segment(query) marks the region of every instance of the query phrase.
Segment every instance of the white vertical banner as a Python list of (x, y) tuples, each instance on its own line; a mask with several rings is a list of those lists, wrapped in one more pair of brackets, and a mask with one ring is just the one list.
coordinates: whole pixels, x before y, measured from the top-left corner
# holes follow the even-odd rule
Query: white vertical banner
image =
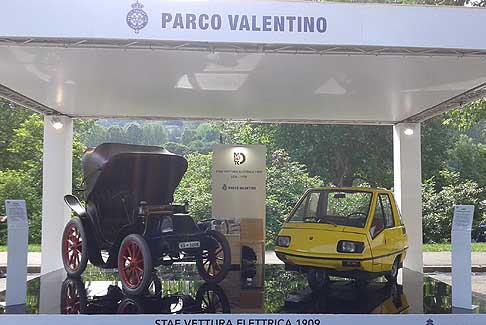
[(8, 226), (7, 247), (8, 252), (7, 263), (7, 277), (6, 300), (6, 306), (12, 306), (26, 303), (27, 262), (28, 254), (28, 224), (25, 200), (6, 200), (5, 203)]
[(454, 211), (451, 238), (452, 242), (452, 306), (465, 309), (472, 309), (472, 296), (471, 273), (471, 233), (474, 210), (474, 205), (455, 205)]
[(264, 259), (266, 178), (266, 147), (262, 145), (229, 145), (223, 144), (213, 146), (212, 193), (212, 218), (224, 222), (227, 236), (232, 250), (232, 264), (239, 264), (243, 249), (253, 251), (256, 256), (257, 264), (264, 264)]

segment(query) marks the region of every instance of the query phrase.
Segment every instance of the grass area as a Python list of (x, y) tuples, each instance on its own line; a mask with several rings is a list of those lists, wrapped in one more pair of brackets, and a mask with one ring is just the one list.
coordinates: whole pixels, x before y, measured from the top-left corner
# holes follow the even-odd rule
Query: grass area
[[(423, 251), (426, 252), (442, 252), (447, 251), (447, 252), (451, 251), (451, 244), (424, 244), (423, 247)], [(471, 246), (471, 251), (476, 252), (486, 252), (486, 243), (472, 243)]]
[[(29, 244), (28, 246), (29, 252), (40, 252), (41, 250), (41, 245), (39, 244)], [(5, 245), (0, 245), (0, 252), (6, 252), (7, 250), (7, 246)]]

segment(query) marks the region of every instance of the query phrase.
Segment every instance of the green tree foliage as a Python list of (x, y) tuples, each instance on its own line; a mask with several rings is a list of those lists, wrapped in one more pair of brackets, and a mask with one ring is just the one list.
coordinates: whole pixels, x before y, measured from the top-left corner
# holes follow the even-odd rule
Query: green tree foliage
[(43, 121), (41, 116), (37, 114), (33, 114), (28, 117), (14, 130), (14, 134), (8, 147), (7, 151), (15, 155), (16, 169), (23, 170), (29, 174), (33, 183), (38, 190), (38, 193), (41, 193), (43, 140)]
[[(11, 121), (18, 121), (9, 130), (3, 129), (6, 133), (5, 139), (9, 139), (0, 150), (2, 158), (7, 157), (8, 163), (4, 164), (0, 170), (0, 215), (5, 212), (4, 201), (8, 199), (22, 199), (26, 200), (30, 228), (29, 235), (29, 242), (39, 244), (41, 235), (42, 180), (43, 136), (43, 118), (39, 114), (28, 112), (15, 106), (6, 106), (0, 100), (0, 115)], [(73, 188), (79, 188), (81, 183), (81, 157), (86, 147), (80, 141), (80, 135), (75, 132), (73, 144)], [(90, 127), (91, 123), (87, 122), (76, 123), (77, 128), (82, 131)], [(0, 244), (6, 244), (5, 230), (0, 230)]]
[(465, 131), (472, 128), (475, 125), (481, 121), (486, 120), (486, 97), (472, 102), (468, 104), (461, 108), (457, 108), (445, 114), (444, 123), (446, 125), (450, 125), (461, 131)]
[[(40, 243), (41, 212), (41, 199), (39, 195), (39, 189), (33, 181), (32, 176), (29, 172), (22, 170), (5, 170), (0, 172), (0, 211), (5, 211), (5, 200), (12, 199), (22, 199), (26, 201), (26, 205), (29, 218), (29, 225), (30, 229), (29, 234), (29, 243)], [(7, 231), (6, 227), (0, 227), (0, 244), (3, 245), (7, 243)]]
[(137, 144), (144, 140), (142, 140), (142, 131), (140, 125), (137, 123), (130, 123), (125, 125), (124, 132), (125, 133), (124, 138), (122, 141), (129, 144)]
[(211, 218), (211, 208), (212, 200), (211, 189), (212, 167), (212, 155), (205, 155), (197, 153), (192, 153), (187, 156), (188, 164), (188, 169), (185, 175), (175, 193), (175, 201), (179, 203), (188, 202), (190, 207), (190, 214), (197, 220)]
[(442, 170), (447, 168), (450, 148), (454, 145), (458, 132), (455, 128), (449, 125), (444, 125), (443, 117), (439, 116), (422, 123), (421, 128), (421, 140), (422, 162), (422, 179), (428, 179), (435, 176), (437, 189), (439, 189), (444, 185), (439, 173)]
[(1, 156), (0, 163), (0, 170), (4, 170), (8, 168), (16, 168), (18, 162), (17, 155), (7, 150), (14, 136), (14, 130), (26, 119), (33, 113), (31, 111), (10, 103), (6, 100), (0, 99), (0, 152)]
[(156, 145), (158, 146), (162, 145), (168, 141), (168, 134), (166, 128), (162, 124), (158, 123), (143, 123), (141, 127), (142, 135), (142, 144), (149, 145)]
[(480, 187), (476, 182), (468, 180), (466, 181), (462, 180), (457, 173), (452, 173), (444, 170), (442, 177), (447, 180), (448, 185), (444, 186), (441, 190), (437, 191), (434, 178), (429, 179), (424, 182), (422, 191), (423, 203), (423, 229), (424, 243), (444, 243), (450, 241), (451, 228), (453, 213), (453, 206), (456, 204), (468, 204), (475, 205), (475, 210), (473, 222), (473, 230), (477, 229), (479, 224), (484, 218), (485, 208), (481, 203), (485, 196), (484, 188)]
[(392, 183), (392, 127), (379, 126), (316, 125), (282, 124), (277, 126), (275, 131), (274, 140), (277, 147), (285, 149), (293, 159), (306, 165), (311, 175), (318, 176), (324, 180), (337, 186), (351, 186), (355, 184), (366, 183), (372, 186), (391, 187)]
[(107, 135), (106, 142), (117, 143), (122, 143), (126, 142), (126, 137), (125, 130), (119, 125), (111, 125), (107, 130)]
[(272, 242), (281, 228), (283, 222), (306, 189), (322, 185), (322, 181), (317, 177), (311, 177), (303, 164), (293, 161), (290, 157), (284, 150), (280, 149), (271, 154), (271, 160), (270, 164), (267, 168), (267, 186), (266, 209), (266, 234), (267, 242)]
[(452, 149), (449, 150), (449, 169), (458, 173), (462, 181), (473, 180), (481, 187), (486, 187), (486, 144), (476, 142), (471, 138), (464, 134), (459, 136)]

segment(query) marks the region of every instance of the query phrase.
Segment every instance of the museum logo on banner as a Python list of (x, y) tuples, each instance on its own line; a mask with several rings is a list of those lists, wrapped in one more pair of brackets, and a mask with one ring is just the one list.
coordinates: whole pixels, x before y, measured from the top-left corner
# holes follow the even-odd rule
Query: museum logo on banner
[(131, 28), (137, 33), (148, 25), (148, 21), (149, 21), (148, 15), (143, 9), (144, 5), (142, 4), (137, 0), (136, 2), (131, 5), (132, 8), (128, 13), (126, 17), (126, 21), (129, 27)]
[[(162, 12), (158, 14), (160, 18), (159, 25), (164, 30), (213, 31), (248, 32), (275, 32), (298, 33), (324, 33), (327, 29), (327, 21), (325, 17), (319, 16), (289, 15), (267, 15), (232, 13), (225, 14), (205, 12)], [(132, 9), (128, 13), (126, 17), (126, 23), (137, 34), (149, 24), (149, 14), (143, 9), (144, 5), (138, 0), (131, 5)]]

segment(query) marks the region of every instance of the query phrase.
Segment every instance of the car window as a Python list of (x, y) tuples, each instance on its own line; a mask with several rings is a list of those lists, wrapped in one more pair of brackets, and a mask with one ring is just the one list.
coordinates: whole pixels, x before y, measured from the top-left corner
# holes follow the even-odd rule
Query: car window
[(311, 192), (306, 196), (304, 200), (302, 200), (300, 204), (297, 208), (292, 216), (291, 221), (303, 221), (307, 218), (316, 218), (317, 212), (320, 192)]
[(373, 195), (372, 192), (364, 191), (331, 189), (329, 190), (319, 190), (308, 192), (306, 197), (299, 205), (290, 217), (289, 221), (294, 222), (310, 222), (345, 226), (352, 227), (364, 228), (370, 214), (370, 208)]
[(389, 196), (388, 194), (383, 193), (379, 195), (380, 199), (383, 209), (384, 216), (385, 228), (391, 228), (395, 226), (395, 222), (394, 220), (392, 208)]
[(309, 196), (307, 207), (305, 215), (306, 218), (313, 218), (317, 216), (317, 212), (319, 200), (320, 193), (318, 192), (311, 192)]
[(370, 229), (370, 234), (373, 238), (379, 234), (380, 232), (384, 230), (385, 226), (384, 218), (383, 209), (381, 202), (381, 201), (378, 197), (371, 226)]

